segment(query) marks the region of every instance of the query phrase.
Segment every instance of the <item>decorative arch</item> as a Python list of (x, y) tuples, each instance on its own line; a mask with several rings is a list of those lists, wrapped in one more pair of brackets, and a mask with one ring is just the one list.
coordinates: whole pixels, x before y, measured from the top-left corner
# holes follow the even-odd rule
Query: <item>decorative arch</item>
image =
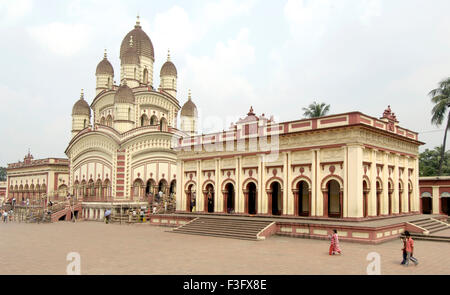
[(160, 121), (160, 131), (166, 131), (168, 130), (168, 126), (167, 119), (164, 117), (162, 117)]
[(230, 178), (225, 179), (222, 183), (221, 188), (222, 191), (224, 191), (227, 184), (229, 183), (233, 184), (234, 187), (236, 187), (236, 184), (234, 180)]
[(257, 179), (253, 178), (254, 177), (250, 177), (246, 179), (245, 179), (243, 183), (242, 189), (245, 190), (247, 186), (250, 182), (253, 182), (255, 185), (257, 189), (258, 187), (258, 183)]
[(367, 185), (368, 191), (370, 191), (372, 187), (371, 184), (371, 182), (368, 176), (366, 175), (364, 175), (363, 178), (363, 182), (365, 181)]
[(184, 187), (185, 192), (186, 191), (188, 190), (190, 185), (193, 184), (196, 188), (196, 182), (192, 180), (190, 180), (187, 182), (186, 183)]
[(109, 114), (106, 119), (106, 125), (110, 127), (112, 127), (113, 117)]
[(100, 120), (100, 124), (103, 125), (107, 124), (106, 123), (106, 119), (103, 115)]
[(292, 188), (296, 188), (297, 186), (300, 181), (305, 181), (311, 189), (312, 185), (312, 183), (310, 178), (304, 175), (299, 175), (301, 176), (297, 176), (292, 182)]
[(266, 181), (266, 190), (270, 190), (270, 187), (272, 183), (276, 181), (277, 182), (280, 184), (281, 190), (283, 190), (283, 180), (279, 177), (274, 176), (270, 178)]
[(209, 179), (210, 180), (207, 180), (203, 183), (202, 188), (203, 192), (204, 191), (206, 190), (206, 186), (209, 184), (212, 184), (215, 189), (215, 183), (214, 181)]
[(146, 126), (149, 125), (149, 121), (148, 117), (144, 112), (140, 118), (140, 124), (141, 128), (142, 126)]
[(322, 190), (326, 190), (326, 184), (331, 180), (335, 180), (339, 183), (341, 192), (343, 189), (343, 185), (344, 181), (343, 180), (340, 176), (333, 174), (331, 174), (322, 179), (321, 184), (321, 188)]
[(150, 119), (150, 125), (157, 125), (159, 121), (156, 115), (152, 115)]

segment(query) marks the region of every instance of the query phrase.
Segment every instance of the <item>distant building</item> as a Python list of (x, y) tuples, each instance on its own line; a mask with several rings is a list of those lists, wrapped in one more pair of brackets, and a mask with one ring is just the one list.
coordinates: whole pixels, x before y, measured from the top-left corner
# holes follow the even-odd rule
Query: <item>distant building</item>
[(450, 215), (449, 205), (450, 193), (450, 176), (435, 176), (431, 177), (420, 177), (419, 181), (420, 191), (420, 197), (421, 213), (426, 214), (445, 214)]
[(23, 162), (8, 164), (7, 171), (7, 197), (9, 202), (14, 196), (17, 202), (26, 201), (27, 198), (32, 202), (38, 201), (40, 197), (47, 196), (50, 192), (54, 199), (63, 198), (67, 195), (69, 179), (69, 160), (60, 158), (50, 158), (34, 160), (32, 155), (29, 152), (24, 158)]

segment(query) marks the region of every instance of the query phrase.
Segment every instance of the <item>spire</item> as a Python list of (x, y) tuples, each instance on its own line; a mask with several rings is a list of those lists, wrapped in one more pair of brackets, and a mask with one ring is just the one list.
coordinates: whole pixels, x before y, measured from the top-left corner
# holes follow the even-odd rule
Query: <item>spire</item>
[(251, 107), (248, 114), (247, 113), (248, 116), (253, 115), (255, 115), (253, 111), (253, 107), (251, 105)]
[(170, 61), (170, 49), (168, 49), (167, 61)]
[(189, 89), (188, 92), (188, 100), (191, 100), (191, 89)]
[(84, 89), (81, 89), (80, 99), (83, 100), (84, 100)]
[(107, 51), (105, 47), (104, 52), (104, 59), (107, 59)]

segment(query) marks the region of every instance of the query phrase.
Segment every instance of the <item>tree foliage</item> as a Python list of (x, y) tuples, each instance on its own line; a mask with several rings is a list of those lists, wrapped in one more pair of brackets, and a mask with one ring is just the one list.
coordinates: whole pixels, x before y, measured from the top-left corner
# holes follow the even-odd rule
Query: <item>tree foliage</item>
[(432, 116), (431, 121), (433, 125), (440, 126), (445, 120), (446, 126), (444, 133), (443, 144), (443, 149), (441, 149), (441, 154), (438, 165), (438, 174), (442, 174), (443, 171), (442, 168), (444, 160), (444, 153), (446, 145), (447, 132), (450, 127), (450, 114), (446, 115), (450, 107), (450, 78), (446, 78), (439, 83), (439, 87), (429, 92), (429, 96), (431, 96), (431, 100), (434, 105), (432, 112)]
[(6, 168), (4, 167), (0, 167), (0, 181), (6, 181)]
[(444, 159), (442, 165), (442, 170), (441, 175), (439, 175), (439, 163), (441, 156), (442, 147), (437, 147), (432, 150), (427, 149), (423, 152), (419, 154), (419, 176), (441, 176), (447, 175), (446, 176), (450, 175), (450, 152), (446, 151), (444, 154)]
[(327, 115), (330, 109), (330, 105), (324, 104), (326, 103), (320, 103), (314, 102), (311, 104), (307, 107), (305, 107), (301, 109), (305, 112), (304, 113), (303, 115), (307, 118), (314, 118), (321, 117)]

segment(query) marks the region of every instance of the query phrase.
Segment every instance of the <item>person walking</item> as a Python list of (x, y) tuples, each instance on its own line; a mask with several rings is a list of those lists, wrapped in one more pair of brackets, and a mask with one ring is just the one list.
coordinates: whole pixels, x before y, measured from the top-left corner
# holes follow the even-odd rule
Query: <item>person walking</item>
[(409, 231), (405, 231), (406, 243), (406, 248), (405, 246), (406, 254), (407, 254), (406, 261), (404, 265), (407, 266), (409, 265), (409, 261), (411, 260), (417, 266), (419, 262), (418, 261), (414, 256), (413, 258), (414, 246), (414, 242), (410, 235)]
[(339, 240), (337, 232), (336, 228), (335, 230), (334, 228), (333, 233), (331, 236), (331, 242), (329, 250), (329, 255), (342, 254), (342, 252), (339, 245)]
[(401, 263), (401, 265), (404, 265), (406, 262), (407, 257), (406, 246), (406, 237), (404, 236), (402, 236), (400, 237), (403, 245), (402, 251), (402, 255), (403, 259)]

